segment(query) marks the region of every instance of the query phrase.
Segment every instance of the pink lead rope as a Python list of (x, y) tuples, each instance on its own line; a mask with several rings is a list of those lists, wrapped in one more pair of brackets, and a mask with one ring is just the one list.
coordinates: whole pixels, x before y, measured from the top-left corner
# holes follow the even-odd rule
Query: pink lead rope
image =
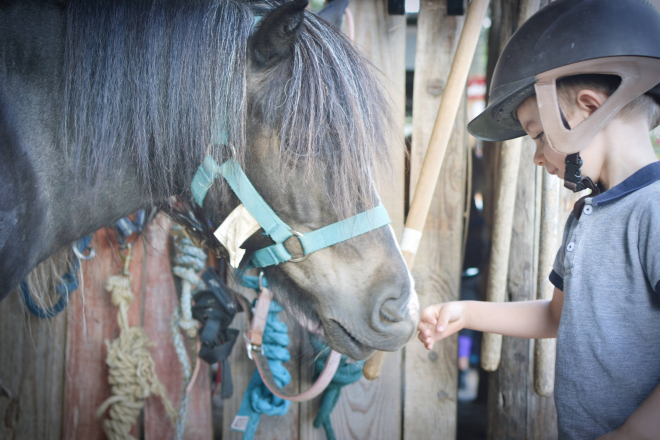
[[(331, 381), (337, 370), (341, 359), (341, 355), (332, 349), (326, 361), (324, 369), (314, 384), (306, 391), (297, 395), (290, 395), (276, 384), (267, 359), (262, 350), (262, 340), (270, 305), (272, 298), (272, 293), (261, 284), (261, 274), (259, 286), (260, 291), (258, 300), (248, 330), (244, 335), (246, 342), (249, 357), (254, 360), (264, 383), (271, 392), (282, 399), (298, 402), (307, 401), (317, 396), (323, 392)], [(244, 309), (249, 316), (249, 306), (242, 304)], [(241, 303), (245, 302), (241, 299)]]

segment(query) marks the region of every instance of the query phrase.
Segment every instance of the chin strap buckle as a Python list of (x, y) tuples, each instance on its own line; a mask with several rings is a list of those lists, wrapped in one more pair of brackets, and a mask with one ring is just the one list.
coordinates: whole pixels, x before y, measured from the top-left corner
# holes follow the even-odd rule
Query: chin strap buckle
[(583, 163), (578, 151), (578, 153), (567, 155), (565, 160), (566, 168), (564, 178), (564, 186), (574, 192), (579, 192), (586, 188), (585, 187), (581, 174), (581, 167)]

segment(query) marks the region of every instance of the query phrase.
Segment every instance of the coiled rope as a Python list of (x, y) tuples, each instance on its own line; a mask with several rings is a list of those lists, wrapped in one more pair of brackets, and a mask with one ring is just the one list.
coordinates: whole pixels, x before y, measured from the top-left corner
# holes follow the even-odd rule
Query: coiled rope
[(117, 317), (120, 329), (120, 336), (112, 342), (106, 340), (108, 352), (106, 362), (109, 368), (109, 382), (112, 387), (112, 395), (96, 410), (96, 416), (100, 417), (109, 407), (109, 418), (103, 421), (104, 431), (110, 440), (135, 440), (130, 434), (131, 427), (135, 424), (148, 396), (152, 394), (160, 396), (167, 412), (174, 424), (176, 424), (177, 414), (166, 395), (164, 387), (157, 377), (153, 360), (148, 350), (148, 346), (153, 346), (143, 328), (138, 326), (130, 327), (128, 320), (128, 309), (134, 298), (131, 288), (131, 277), (128, 271), (131, 248), (129, 243), (122, 273), (109, 278), (106, 288), (112, 295), (112, 303), (119, 308)]
[[(174, 225), (171, 231), (175, 249), (174, 266), (171, 271), (181, 279), (181, 292), (180, 307), (175, 307), (171, 322), (171, 331), (178, 359), (182, 366), (184, 378), (183, 394), (176, 425), (176, 440), (182, 439), (185, 429), (185, 423), (189, 400), (189, 389), (199, 369), (200, 361), (196, 359), (195, 369), (193, 373), (183, 338), (178, 328), (183, 329), (190, 338), (196, 338), (199, 323), (192, 316), (192, 289), (197, 288), (204, 288), (204, 281), (196, 274), (206, 268), (206, 255), (203, 250), (193, 245), (179, 225)], [(192, 352), (197, 352), (195, 347)]]
[[(256, 432), (261, 415), (276, 416), (281, 416), (287, 413), (291, 403), (273, 394), (265, 385), (257, 369), (256, 368), (245, 392), (236, 418), (232, 424), (232, 430), (244, 431), (243, 440), (252, 440)], [(280, 321), (278, 316), (280, 312), (284, 310), (282, 306), (275, 301), (271, 301), (262, 340), (262, 350), (268, 361), (276, 383), (281, 387), (286, 386), (291, 380), (290, 374), (283, 364), (290, 360), (290, 354), (287, 348), (290, 342), (286, 323)], [(243, 280), (243, 285), (258, 289), (258, 278), (245, 276)]]

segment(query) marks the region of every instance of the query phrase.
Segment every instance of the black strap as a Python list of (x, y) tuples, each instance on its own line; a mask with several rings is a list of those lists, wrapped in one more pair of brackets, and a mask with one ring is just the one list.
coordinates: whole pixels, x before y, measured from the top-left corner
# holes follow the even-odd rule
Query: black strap
[(194, 297), (195, 304), (192, 309), (193, 317), (201, 323), (202, 327), (199, 333), (201, 342), (199, 357), (209, 364), (221, 363), (221, 399), (227, 399), (233, 395), (233, 384), (230, 365), (228, 359), (231, 352), (240, 333), (237, 329), (228, 328), (240, 306), (234, 302), (233, 298), (224, 282), (214, 268), (209, 268), (201, 275), (209, 289), (198, 292)]

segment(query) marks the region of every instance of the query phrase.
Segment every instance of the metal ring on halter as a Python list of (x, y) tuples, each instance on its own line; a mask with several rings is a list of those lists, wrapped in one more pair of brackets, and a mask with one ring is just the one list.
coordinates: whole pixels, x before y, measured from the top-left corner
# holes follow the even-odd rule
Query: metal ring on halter
[(298, 238), (300, 245), (303, 250), (303, 255), (299, 257), (292, 257), (288, 262), (298, 263), (303, 261), (307, 259), (309, 256), (309, 254), (305, 254), (303, 244), (300, 238), (304, 236), (303, 234), (294, 230), (289, 231), (293, 234), (292, 237), (286, 238), (288, 239), (283, 242), (284, 243), (294, 236)]
[[(80, 250), (79, 245), (80, 241), (86, 239), (84, 238), (79, 240), (78, 240), (73, 243), (72, 246), (73, 251), (76, 256), (77, 257), (82, 260), (90, 260), (95, 257), (95, 250), (91, 245), (91, 244), (85, 249)], [(89, 250), (89, 253), (86, 255), (83, 253)]]

